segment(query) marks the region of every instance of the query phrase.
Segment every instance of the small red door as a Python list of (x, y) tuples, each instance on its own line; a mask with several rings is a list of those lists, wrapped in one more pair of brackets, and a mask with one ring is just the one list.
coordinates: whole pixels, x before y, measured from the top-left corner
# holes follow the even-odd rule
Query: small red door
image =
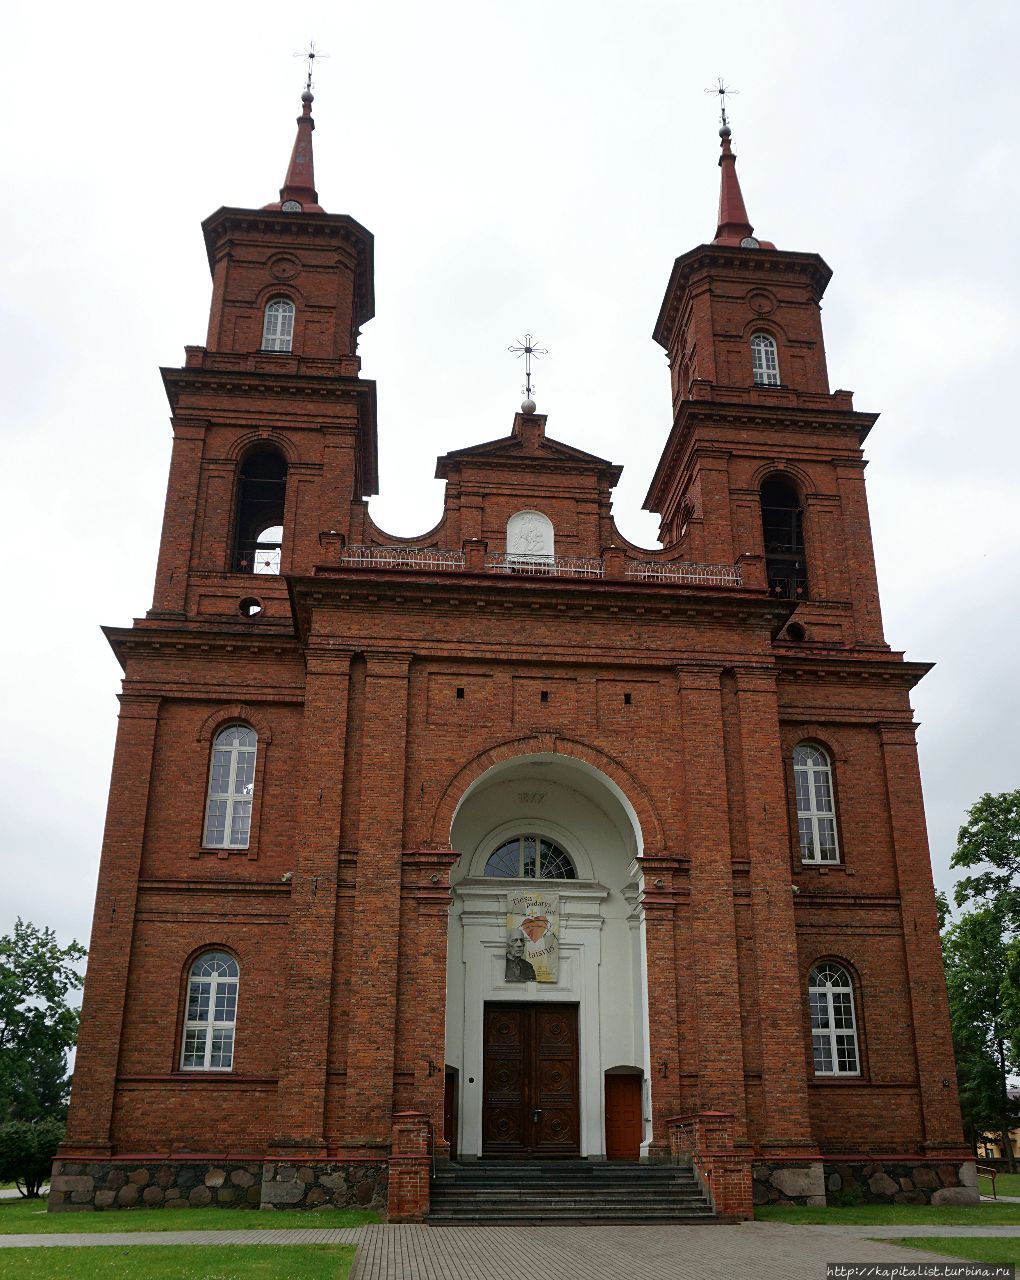
[(605, 1113), (606, 1155), (609, 1160), (639, 1160), (643, 1128), (642, 1117), (642, 1077), (638, 1075), (607, 1075), (605, 1077)]

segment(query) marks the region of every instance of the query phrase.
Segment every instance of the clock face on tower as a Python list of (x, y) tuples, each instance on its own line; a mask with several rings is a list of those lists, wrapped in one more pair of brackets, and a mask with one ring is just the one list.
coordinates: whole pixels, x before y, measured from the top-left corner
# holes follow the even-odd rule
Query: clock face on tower
[(287, 212), (302, 212), (302, 205), (298, 202), (294, 200), (286, 200), (281, 207), (282, 211)]
[(752, 236), (749, 236), (742, 239), (740, 243), (741, 247), (753, 249), (759, 248), (760, 244), (758, 240)]

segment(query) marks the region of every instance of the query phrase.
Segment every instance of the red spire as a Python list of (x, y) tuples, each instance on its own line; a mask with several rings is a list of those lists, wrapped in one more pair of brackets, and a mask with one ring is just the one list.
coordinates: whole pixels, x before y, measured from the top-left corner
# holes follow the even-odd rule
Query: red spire
[[(718, 225), (713, 243), (728, 246), (741, 246), (743, 241), (753, 239), (753, 228), (748, 218), (735, 166), (736, 158), (732, 152), (730, 143), (731, 131), (728, 125), (723, 125), (720, 131), (722, 153), (719, 160), (721, 179)], [(775, 248), (770, 242), (756, 241), (751, 247)]]
[(315, 127), (311, 112), (313, 95), (307, 87), (302, 94), (302, 114), (297, 119), (297, 133), (284, 185), (280, 190), (280, 201), (263, 207), (272, 210), (279, 210), (292, 201), (300, 206), (300, 210), (285, 210), (289, 212), (324, 212), (319, 203), (314, 184), (314, 171), (312, 133)]

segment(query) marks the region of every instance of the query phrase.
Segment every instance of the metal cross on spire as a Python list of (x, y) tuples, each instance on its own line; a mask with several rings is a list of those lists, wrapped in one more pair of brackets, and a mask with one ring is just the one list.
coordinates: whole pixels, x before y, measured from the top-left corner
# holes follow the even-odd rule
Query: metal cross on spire
[(296, 52), (293, 56), (297, 58), (306, 58), (308, 62), (307, 77), (305, 91), (310, 92), (313, 86), (313, 71), (314, 63), (317, 58), (325, 58), (330, 56), (316, 51), (313, 41), (310, 40), (308, 50), (303, 52)]
[(725, 85), (723, 77), (718, 77), (716, 87), (711, 87), (704, 90), (705, 93), (718, 95), (720, 102), (720, 119), (722, 127), (729, 128), (729, 123), (726, 111), (726, 95), (737, 96), (740, 92)]
[(532, 406), (527, 412), (533, 412), (535, 407), (532, 393), (531, 370), (531, 361), (533, 357), (537, 359), (547, 354), (549, 349), (536, 345), (536, 341), (530, 333), (526, 333), (523, 339), (517, 343), (509, 346), (508, 350), (516, 355), (519, 360), (523, 356), (525, 360), (526, 383), (523, 389), (526, 397), (525, 403)]

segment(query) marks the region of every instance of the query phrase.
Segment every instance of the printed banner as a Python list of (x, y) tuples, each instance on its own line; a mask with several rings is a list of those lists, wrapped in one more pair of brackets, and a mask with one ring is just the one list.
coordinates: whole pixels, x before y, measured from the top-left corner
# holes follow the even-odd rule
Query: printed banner
[(533, 981), (553, 983), (558, 981), (559, 894), (545, 892), (511, 891), (508, 896), (506, 959), (505, 982)]

